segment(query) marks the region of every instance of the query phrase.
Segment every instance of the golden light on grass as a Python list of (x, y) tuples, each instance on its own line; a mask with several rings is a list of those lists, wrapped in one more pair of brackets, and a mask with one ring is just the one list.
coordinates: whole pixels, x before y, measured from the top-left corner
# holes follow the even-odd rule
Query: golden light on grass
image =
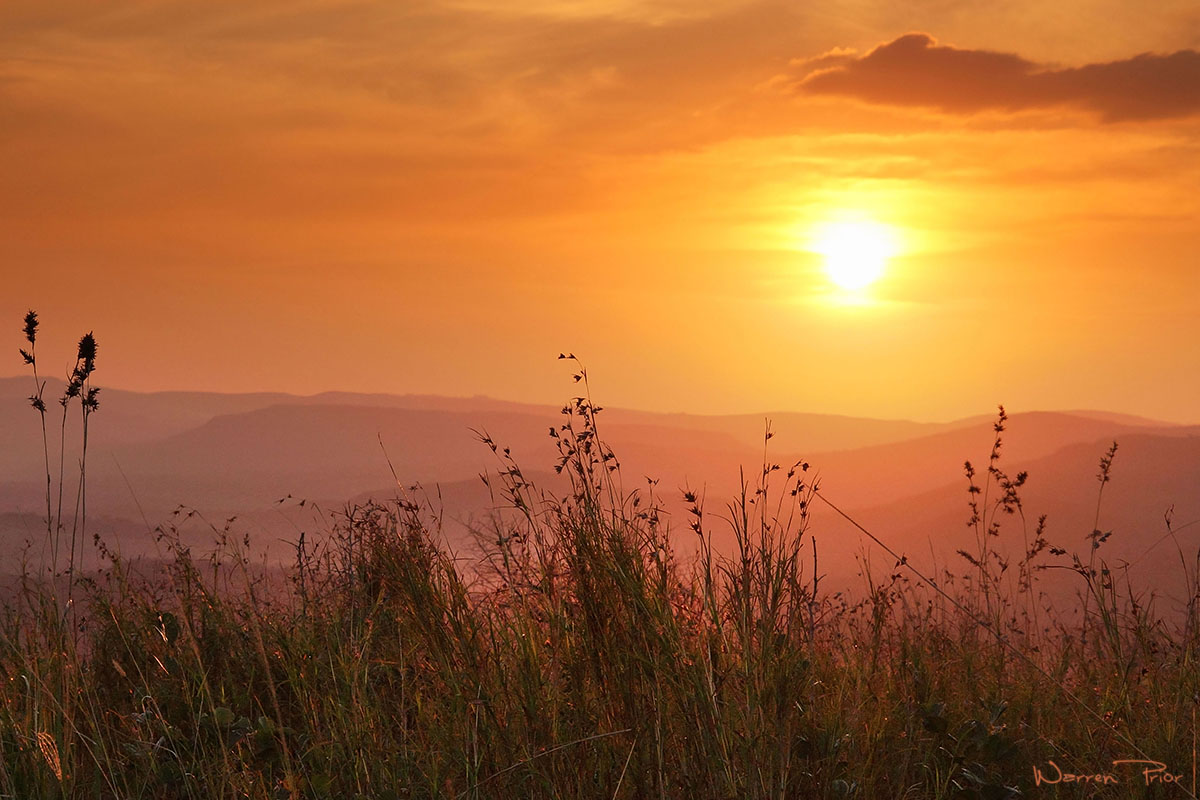
[(841, 289), (852, 292), (862, 290), (884, 275), (888, 260), (897, 253), (896, 234), (887, 226), (871, 220), (844, 220), (824, 224), (816, 232), (812, 249), (823, 257), (826, 272), (831, 281)]

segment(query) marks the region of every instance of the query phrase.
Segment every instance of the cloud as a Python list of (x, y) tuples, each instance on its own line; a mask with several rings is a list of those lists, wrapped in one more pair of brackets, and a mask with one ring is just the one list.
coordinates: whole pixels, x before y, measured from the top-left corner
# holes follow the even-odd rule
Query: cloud
[(1200, 52), (1188, 49), (1165, 55), (1146, 53), (1125, 59), (1058, 69), (1009, 53), (957, 48), (939, 44), (925, 33), (911, 33), (884, 44), (857, 58), (848, 58), (842, 53), (801, 64), (806, 75), (793, 86), (809, 94), (845, 96), (877, 104), (934, 108), (950, 113), (967, 114), (985, 111), (1017, 111), (1068, 106), (1095, 112), (1108, 122), (1178, 118), (1200, 113)]

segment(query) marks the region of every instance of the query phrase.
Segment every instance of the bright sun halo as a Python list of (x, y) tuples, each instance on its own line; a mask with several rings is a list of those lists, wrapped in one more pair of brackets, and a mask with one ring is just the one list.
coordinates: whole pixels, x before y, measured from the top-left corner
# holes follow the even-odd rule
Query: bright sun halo
[(826, 271), (832, 282), (844, 290), (855, 291), (864, 288), (882, 276), (888, 260), (895, 252), (893, 237), (887, 227), (871, 221), (832, 222), (821, 230), (816, 239), (814, 250), (824, 257)]

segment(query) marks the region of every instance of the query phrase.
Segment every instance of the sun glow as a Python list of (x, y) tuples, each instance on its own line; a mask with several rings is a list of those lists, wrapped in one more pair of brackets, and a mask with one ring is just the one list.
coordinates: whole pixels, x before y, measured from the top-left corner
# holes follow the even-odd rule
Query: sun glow
[(873, 283), (883, 275), (888, 261), (896, 252), (895, 238), (890, 228), (872, 221), (844, 221), (826, 224), (817, 232), (813, 249), (824, 257), (826, 271), (831, 281), (839, 287), (848, 291), (858, 291)]

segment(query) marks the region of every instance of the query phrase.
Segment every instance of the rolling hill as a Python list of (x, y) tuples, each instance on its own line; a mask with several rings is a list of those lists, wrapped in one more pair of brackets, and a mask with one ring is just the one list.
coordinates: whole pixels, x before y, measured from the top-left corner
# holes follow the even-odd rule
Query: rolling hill
[[(460, 543), (497, 502), (477, 476), (499, 465), (475, 431), (486, 431), (501, 447), (508, 447), (525, 472), (557, 491), (551, 468), (557, 455), (548, 431), (562, 420), (557, 408), (489, 399), (331, 393), (306, 397), (277, 394), (138, 393), (104, 389), (100, 414), (93, 418), (88, 461), (89, 528), (119, 543), (125, 552), (154, 556), (146, 530), (166, 520), (181, 502), (218, 521), (234, 515), (274, 552), (300, 529), (317, 533), (329, 520), (308, 516), (313, 505), (331, 512), (348, 500), (390, 496), (396, 489), (392, 468), (402, 484), (422, 483), (443, 509), (447, 535)], [(620, 457), (624, 486), (634, 489), (651, 477), (668, 513), (682, 517), (684, 486), (703, 492), (713, 516), (709, 525), (719, 542), (729, 540), (717, 516), (744, 474), (753, 478), (762, 464), (765, 419), (775, 434), (766, 453), (773, 462), (808, 461), (826, 497), (882, 531), (910, 556), (935, 552), (940, 563), (973, 540), (966, 534), (966, 459), (984, 469), (994, 434), (990, 415), (934, 424), (797, 413), (709, 416), (610, 409), (600, 415), (601, 434)], [(1001, 449), (1006, 470), (1030, 470), (1025, 506), (1031, 517), (1048, 512), (1052, 542), (1089, 533), (1095, 504), (1095, 461), (1114, 438), (1121, 443), (1114, 480), (1106, 490), (1104, 512), (1115, 532), (1107, 552), (1131, 562), (1165, 532), (1162, 513), (1174, 503), (1177, 520), (1200, 518), (1200, 429), (1098, 411), (1012, 413)], [(0, 554), (11, 562), (25, 540), (35, 541), (44, 528), (43, 454), (37, 416), (28, 406), (29, 379), (0, 379)], [(826, 510), (816, 509), (813, 531), (823, 538), (821, 555), (830, 575), (852, 580), (863, 537)], [(200, 543), (211, 531), (199, 524), (187, 533)], [(65, 463), (70, 478), (78, 453), (69, 447)], [(51, 439), (57, 439), (56, 406), (51, 406)], [(66, 438), (72, 444), (79, 435), (73, 420)]]

